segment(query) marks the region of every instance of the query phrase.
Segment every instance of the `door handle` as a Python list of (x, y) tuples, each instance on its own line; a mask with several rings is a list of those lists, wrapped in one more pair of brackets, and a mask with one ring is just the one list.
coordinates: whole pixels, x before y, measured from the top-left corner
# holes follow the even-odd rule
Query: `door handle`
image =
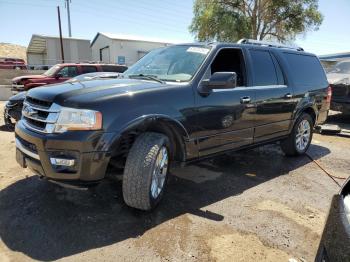
[(293, 95), (291, 93), (287, 93), (285, 96), (285, 98), (289, 99), (293, 98)]
[(241, 97), (240, 99), (240, 103), (243, 104), (247, 104), (251, 102), (251, 98), (248, 96), (244, 96), (246, 97)]

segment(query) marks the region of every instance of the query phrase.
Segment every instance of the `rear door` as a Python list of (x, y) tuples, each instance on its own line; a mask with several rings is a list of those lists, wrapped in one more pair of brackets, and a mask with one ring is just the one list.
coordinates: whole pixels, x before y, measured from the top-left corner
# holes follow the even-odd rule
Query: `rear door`
[(197, 130), (195, 134), (199, 147), (199, 155), (200, 157), (235, 148), (245, 145), (251, 144), (253, 140), (254, 119), (254, 109), (255, 91), (251, 88), (247, 87), (247, 78), (244, 54), (240, 48), (223, 48), (218, 50), (216, 56), (208, 67), (203, 79), (208, 79), (215, 72), (236, 72), (238, 81), (237, 87), (229, 89), (215, 89), (208, 95), (202, 95), (197, 90), (195, 91), (196, 115), (196, 122)]
[(262, 49), (249, 49), (249, 56), (252, 74), (253, 87), (256, 91), (256, 102), (255, 123), (254, 142), (259, 142), (283, 135), (288, 133), (290, 123), (296, 104), (292, 87), (287, 82), (276, 55), (268, 50)]

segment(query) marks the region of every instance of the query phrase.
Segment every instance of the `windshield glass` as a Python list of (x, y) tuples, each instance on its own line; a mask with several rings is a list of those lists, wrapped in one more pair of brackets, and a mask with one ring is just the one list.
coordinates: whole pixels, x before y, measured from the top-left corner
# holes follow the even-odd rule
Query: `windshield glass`
[(52, 76), (56, 73), (55, 72), (61, 67), (57, 65), (55, 66), (53, 66), (45, 72), (44, 71), (43, 75), (48, 76)]
[(340, 73), (349, 74), (350, 72), (350, 61), (348, 62), (340, 62), (335, 65), (331, 70), (330, 72), (333, 73)]
[(158, 49), (151, 52), (146, 55), (126, 71), (124, 72), (123, 76), (131, 78), (137, 76), (152, 76), (164, 81), (173, 81), (180, 82), (189, 81), (197, 71), (211, 49), (207, 47), (189, 46), (171, 46), (164, 48)]

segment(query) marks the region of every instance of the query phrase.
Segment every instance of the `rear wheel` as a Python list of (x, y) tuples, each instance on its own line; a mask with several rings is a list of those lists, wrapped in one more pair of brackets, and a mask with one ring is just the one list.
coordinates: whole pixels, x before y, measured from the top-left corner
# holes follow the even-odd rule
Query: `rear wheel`
[(168, 175), (169, 159), (170, 154), (169, 149), (169, 139), (164, 135), (159, 133), (147, 132), (142, 134), (137, 138), (129, 152), (125, 166), (123, 178), (123, 196), (126, 204), (132, 207), (143, 210), (150, 210), (158, 204), (163, 195)]
[(295, 124), (291, 133), (287, 139), (281, 141), (281, 147), (284, 153), (288, 156), (295, 156), (304, 154), (308, 149), (310, 145), (312, 139), (313, 133), (313, 120), (311, 116), (307, 113), (303, 113), (298, 119)]

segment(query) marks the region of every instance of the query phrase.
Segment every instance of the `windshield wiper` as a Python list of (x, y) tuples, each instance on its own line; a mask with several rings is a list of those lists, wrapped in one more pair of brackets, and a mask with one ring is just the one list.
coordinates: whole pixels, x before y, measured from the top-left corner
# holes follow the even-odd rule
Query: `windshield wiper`
[(128, 75), (129, 78), (140, 79), (152, 80), (160, 83), (164, 84), (165, 82), (157, 77), (152, 75), (136, 74), (134, 75)]

